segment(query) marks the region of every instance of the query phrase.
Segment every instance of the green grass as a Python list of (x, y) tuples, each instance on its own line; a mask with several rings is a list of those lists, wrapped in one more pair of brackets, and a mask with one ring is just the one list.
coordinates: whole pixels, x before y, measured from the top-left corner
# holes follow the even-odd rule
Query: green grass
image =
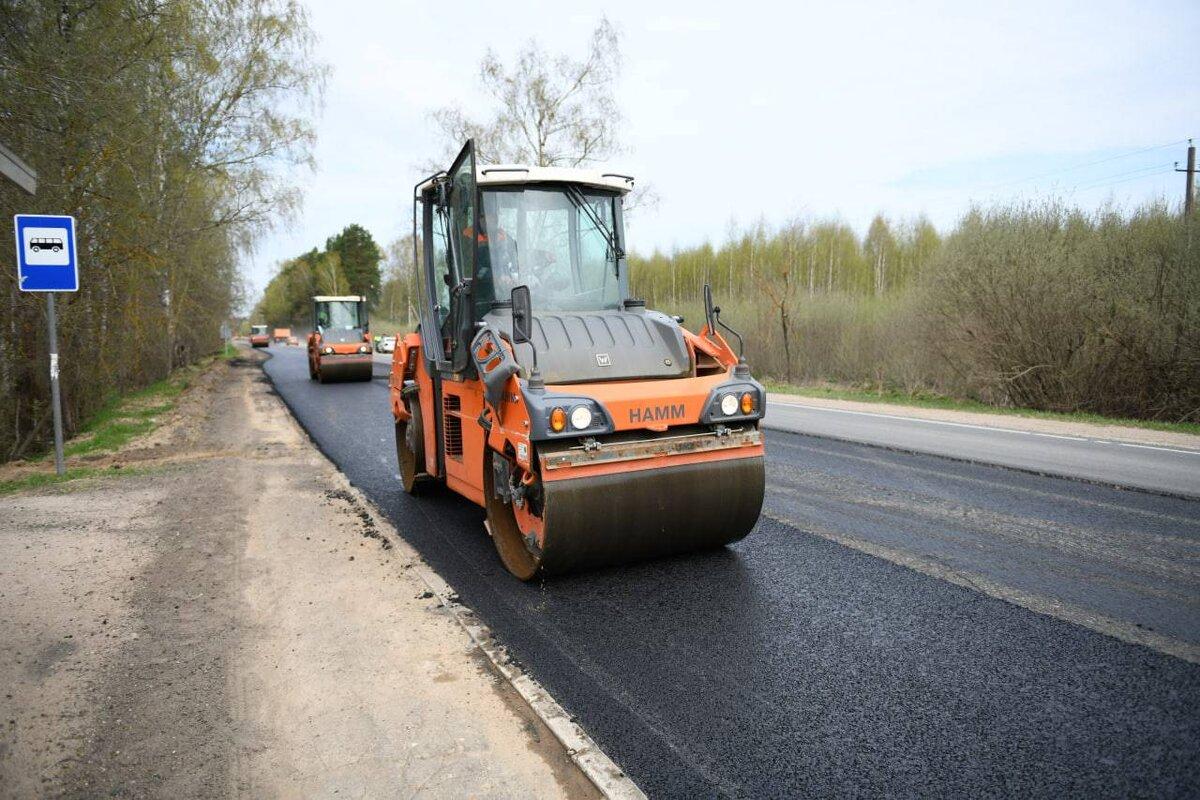
[[(157, 418), (174, 409), (176, 399), (187, 386), (194, 368), (187, 368), (142, 389), (123, 395), (112, 395), (80, 430), (77, 437), (64, 446), (64, 455), (68, 457), (116, 451), (137, 437), (150, 432), (157, 426)], [(52, 455), (46, 452), (37, 460), (45, 460)]]
[(85, 478), (109, 476), (130, 476), (147, 474), (153, 470), (149, 468), (118, 468), (114, 467), (104, 468), (82, 467), (74, 467), (66, 470), (64, 475), (60, 476), (54, 473), (36, 473), (24, 476), (16, 479), (0, 481), (0, 496), (20, 491), (39, 488)]
[(74, 441), (64, 447), (64, 455), (68, 457), (93, 453), (114, 451), (122, 447), (134, 438), (149, 432), (154, 428), (154, 421), (150, 419), (143, 419), (132, 422), (121, 420), (114, 421), (97, 429), (95, 433), (86, 438)]
[(908, 393), (896, 390), (876, 390), (837, 386), (821, 386), (787, 384), (769, 379), (764, 381), (767, 391), (809, 397), (983, 413), (1105, 425), (1116, 425), (1163, 431), (1200, 435), (1200, 423), (1184, 422), (1171, 422), (1107, 417), (1087, 412), (1059, 412), (995, 406), (976, 401), (958, 399), (927, 392)]

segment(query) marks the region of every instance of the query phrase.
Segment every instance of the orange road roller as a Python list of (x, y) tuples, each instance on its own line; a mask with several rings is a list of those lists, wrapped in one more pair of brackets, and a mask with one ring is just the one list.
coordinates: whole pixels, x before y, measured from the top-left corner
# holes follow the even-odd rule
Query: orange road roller
[(367, 311), (366, 298), (361, 296), (313, 296), (314, 322), (313, 331), (307, 339), (307, 352), (310, 378), (324, 383), (336, 381), (368, 381), (372, 378), (373, 365)]
[[(698, 334), (684, 328), (680, 319), (650, 309), (629, 294), (622, 205), (634, 179), (618, 174), (549, 167), (476, 166), (473, 143), (469, 141), (450, 168), (419, 183), (414, 190), (414, 239), (428, 243), (416, 257), (421, 271), (420, 321), (416, 331), (398, 338), (389, 380), (400, 480), (410, 494), (436, 480), (486, 509), (486, 527), (506, 568), (520, 580), (725, 545), (747, 536), (759, 518), (764, 495), (764, 447), (760, 427), (766, 395), (740, 356), (741, 339), (721, 318), (705, 285), (705, 323)], [(739, 343), (736, 353), (721, 330)]]
[(270, 343), (270, 338), (267, 325), (252, 325), (250, 331), (249, 342), (252, 347), (268, 347)]

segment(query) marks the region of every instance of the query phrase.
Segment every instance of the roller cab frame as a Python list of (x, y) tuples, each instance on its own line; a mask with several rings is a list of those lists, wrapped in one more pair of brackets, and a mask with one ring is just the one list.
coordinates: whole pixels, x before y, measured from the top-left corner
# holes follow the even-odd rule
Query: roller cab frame
[(411, 494), (428, 482), (439, 482), (486, 509), (488, 530), (507, 569), (521, 579), (725, 545), (748, 535), (759, 517), (764, 493), (763, 440), (759, 429), (766, 393), (720, 331), (729, 332), (705, 287), (706, 320), (698, 334), (685, 329), (679, 319), (651, 310), (629, 295), (621, 202), (634, 182), (627, 176), (588, 170), (476, 165), (473, 143), (468, 141), (449, 169), (420, 182), (414, 189), (414, 240), (426, 245), (413, 253), (421, 269), (418, 330), (397, 338), (389, 381), (401, 483)]
[(325, 383), (337, 381), (370, 381), (373, 368), (366, 297), (361, 296), (313, 296), (313, 330), (307, 341), (307, 353), (310, 378)]

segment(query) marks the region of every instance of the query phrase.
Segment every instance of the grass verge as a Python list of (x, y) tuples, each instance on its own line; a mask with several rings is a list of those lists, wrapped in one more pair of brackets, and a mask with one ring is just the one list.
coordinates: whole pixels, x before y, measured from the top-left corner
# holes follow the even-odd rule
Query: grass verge
[(100, 468), (96, 467), (74, 467), (68, 469), (60, 476), (54, 473), (36, 473), (9, 480), (0, 480), (0, 496), (22, 491), (86, 478), (112, 476), (126, 476), (143, 475), (151, 472), (153, 468), (139, 467), (135, 468), (119, 467)]
[(838, 386), (788, 384), (768, 379), (763, 382), (769, 392), (809, 397), (915, 407), (982, 413), (1104, 425), (1130, 427), (1196, 435), (1200, 435), (1200, 423), (1159, 421), (1108, 417), (1084, 412), (1059, 412), (995, 406), (976, 401), (957, 399), (926, 392), (910, 393), (893, 390), (875, 390)]
[(70, 457), (118, 450), (132, 440), (153, 430), (159, 417), (172, 410), (178, 397), (184, 390), (194, 372), (193, 368), (178, 370), (170, 376), (135, 392), (111, 398), (64, 448), (64, 455)]

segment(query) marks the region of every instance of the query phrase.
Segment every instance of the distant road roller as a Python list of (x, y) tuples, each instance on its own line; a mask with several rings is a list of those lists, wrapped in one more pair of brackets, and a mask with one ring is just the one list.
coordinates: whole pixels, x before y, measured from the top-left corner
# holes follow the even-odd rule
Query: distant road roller
[(325, 383), (335, 381), (370, 381), (373, 370), (366, 298), (361, 296), (314, 296), (313, 300), (314, 318), (313, 332), (308, 336), (307, 349), (310, 378)]
[(760, 428), (766, 393), (720, 331), (729, 332), (705, 285), (705, 324), (698, 334), (681, 327), (682, 320), (650, 309), (630, 296), (621, 205), (634, 180), (622, 175), (574, 169), (476, 165), (472, 141), (467, 143), (448, 171), (435, 174), (414, 187), (414, 239), (428, 243), (420, 257), (420, 320), (416, 332), (398, 338), (389, 381), (400, 477), (405, 490), (415, 493), (424, 482), (439, 481), (486, 509), (486, 526), (506, 568), (520, 579), (727, 545), (749, 534), (760, 514), (764, 493), (764, 448)]

